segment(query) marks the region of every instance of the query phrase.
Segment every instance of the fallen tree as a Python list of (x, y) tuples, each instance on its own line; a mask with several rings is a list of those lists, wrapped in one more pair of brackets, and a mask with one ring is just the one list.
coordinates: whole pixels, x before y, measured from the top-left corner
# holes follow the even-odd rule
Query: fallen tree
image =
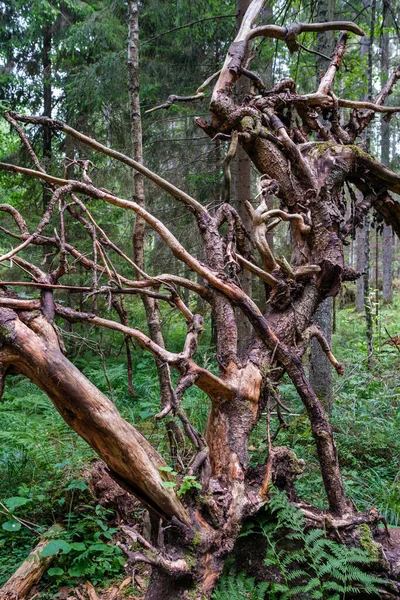
[(48, 556), (42, 556), (42, 552), (52, 539), (61, 533), (63, 528), (56, 524), (45, 533), (40, 541), (11, 577), (0, 589), (0, 600), (22, 600), (27, 597), (32, 588), (36, 585), (54, 560), (54, 555)]
[[(134, 532), (134, 542), (143, 545), (143, 552), (127, 551), (130, 561), (150, 564), (154, 570), (147, 598), (183, 598), (189, 589), (197, 599), (210, 596), (245, 519), (255, 514), (267, 503), (270, 484), (275, 481), (295, 501), (294, 478), (300, 467), (291, 451), (273, 446), (271, 432), (268, 438), (269, 456), (257, 479), (249, 475), (248, 438), (264, 412), (276, 407), (279, 416), (285, 408), (279, 395), (279, 383), (286, 372), (295, 387), (309, 416), (329, 508), (322, 515), (303, 505), (307, 518), (336, 531), (365, 523), (376, 525), (380, 518), (375, 509), (359, 515), (345, 494), (332, 428), (323, 407), (307, 380), (301, 361), (312, 338), (316, 338), (339, 375), (344, 371), (320, 330), (311, 321), (322, 300), (337, 294), (342, 283), (361, 276), (343, 265), (343, 244), (363, 223), (366, 212), (374, 210), (400, 234), (400, 206), (389, 194), (400, 193), (400, 177), (364, 150), (359, 138), (377, 113), (395, 114), (400, 107), (385, 107), (384, 102), (400, 75), (397, 69), (373, 102), (358, 102), (335, 97), (332, 87), (346, 48), (348, 34), (364, 35), (356, 25), (349, 22), (254, 26), (264, 1), (253, 0), (219, 74), (206, 80), (208, 85), (217, 78), (210, 105), (211, 120), (197, 119), (197, 124), (210, 136), (230, 141), (229, 157), (240, 143), (260, 173), (260, 203), (247, 203), (254, 230), (247, 233), (237, 212), (228, 202), (213, 211), (139, 163), (59, 121), (45, 117), (6, 113), (5, 117), (16, 130), (33, 162), (34, 170), (0, 162), (0, 169), (44, 181), (53, 194), (35, 231), (30, 231), (22, 214), (9, 204), (0, 206), (14, 221), (13, 229), (0, 229), (17, 241), (14, 248), (0, 257), (0, 262), (11, 260), (29, 275), (41, 298), (25, 300), (12, 292), (14, 286), (29, 284), (17, 281), (1, 282), (0, 307), (0, 390), (8, 373), (25, 375), (46, 392), (63, 418), (104, 460), (112, 477), (146, 505), (158, 530), (156, 545)], [(121, 418), (115, 406), (66, 358), (54, 321), (56, 317), (75, 323), (86, 323), (120, 332), (125, 339), (133, 339), (162, 365), (167, 374), (168, 400), (157, 417), (175, 416), (195, 450), (185, 475), (196, 476), (203, 489), (197, 494), (177, 495), (165, 461), (137, 429)], [(50, 128), (135, 169), (186, 207), (195, 221), (205, 260), (192, 255), (164, 224), (138, 203), (95, 186), (88, 175), (89, 162), (83, 159), (75, 163), (82, 171), (82, 180), (54, 177), (44, 171), (23, 128), (23, 124)], [(94, 276), (94, 287), (74, 290), (106, 295), (115, 308), (125, 294), (143, 294), (176, 307), (187, 324), (187, 337), (180, 353), (171, 352), (131, 325), (128, 318), (113, 320), (91, 312), (76, 311), (56, 302), (57, 290), (68, 288), (60, 282), (67, 272), (69, 256)], [(293, 80), (286, 78), (270, 90), (249, 68), (249, 47), (256, 37), (277, 38), (295, 52), (299, 33), (341, 30), (332, 60), (315, 93), (300, 95)], [(197, 282), (167, 273), (149, 276), (107, 236), (90, 211), (89, 198), (133, 212), (158, 234), (177, 259), (198, 276)], [(187, 288), (209, 304), (217, 333), (218, 375), (198, 365), (194, 357), (203, 327), (203, 315), (193, 313), (179, 295), (178, 288)], [(182, 395), (195, 384), (212, 400), (206, 431), (196, 431), (181, 406)], [(290, 224), (292, 247), (291, 263), (275, 257), (268, 244), (267, 233), (284, 221)], [(265, 282), (268, 302), (265, 314), (240, 286), (237, 278), (243, 268)], [(19, 256), (24, 249), (34, 245), (57, 250), (58, 260), (49, 272)], [(68, 240), (69, 223), (80, 223), (92, 239), (95, 259), (90, 258)], [(233, 86), (241, 75), (249, 77), (255, 91), (240, 104), (234, 103)], [(254, 333), (238, 350), (237, 319), (248, 319)], [(346, 217), (345, 185), (359, 190), (361, 197), (351, 192), (354, 204), (350, 217)], [(116, 271), (107, 253), (112, 250), (128, 265), (128, 273)], [(268, 209), (270, 196), (280, 199), (280, 209)], [(338, 117), (341, 109), (351, 110), (347, 124)], [(106, 273), (108, 282), (100, 287), (97, 275)], [(180, 373), (176, 386), (172, 383), (171, 368)], [(49, 225), (58, 220), (57, 234), (49, 233)], [(164, 107), (183, 99), (172, 95)], [(260, 262), (248, 241), (251, 233)], [(128, 275), (133, 268), (138, 278)]]

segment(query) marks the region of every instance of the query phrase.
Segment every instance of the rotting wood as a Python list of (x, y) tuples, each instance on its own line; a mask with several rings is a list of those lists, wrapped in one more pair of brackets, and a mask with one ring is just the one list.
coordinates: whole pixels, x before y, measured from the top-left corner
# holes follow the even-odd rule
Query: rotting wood
[(63, 528), (59, 525), (55, 525), (48, 530), (34, 549), (30, 553), (17, 570), (3, 586), (0, 590), (0, 600), (22, 600), (26, 598), (33, 586), (38, 583), (53, 561), (55, 556), (44, 557), (40, 555), (42, 551), (54, 537), (61, 532)]

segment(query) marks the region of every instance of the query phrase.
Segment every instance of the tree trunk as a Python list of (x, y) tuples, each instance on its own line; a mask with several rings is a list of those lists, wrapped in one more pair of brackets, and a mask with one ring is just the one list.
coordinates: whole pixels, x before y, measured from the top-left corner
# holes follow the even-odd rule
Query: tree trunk
[[(366, 321), (366, 332), (368, 361), (368, 365), (371, 369), (374, 363), (373, 354), (373, 328), (372, 307), (370, 297), (370, 275), (371, 271), (370, 260), (370, 217), (368, 213), (365, 218), (365, 251), (364, 274), (364, 305)], [(361, 46), (361, 57), (367, 52), (367, 62), (368, 66), (367, 71), (368, 95), (368, 100), (372, 102), (373, 94), (373, 48), (376, 10), (376, 0), (373, 0), (371, 12), (370, 35)], [(369, 130), (366, 136), (366, 144), (368, 151), (370, 151), (371, 141)], [(363, 6), (368, 7), (366, 0), (363, 0)]]
[[(363, 273), (365, 269), (365, 258), (366, 236), (366, 228), (364, 225), (361, 229), (357, 229), (356, 234), (356, 270), (361, 273)], [(356, 311), (360, 313), (365, 312), (364, 300), (365, 296), (364, 289), (364, 276), (357, 279), (356, 290)], [(361, 196), (357, 193), (357, 197)]]
[[(252, 227), (252, 222), (244, 204), (252, 198), (251, 187), (251, 163), (250, 159), (240, 144), (237, 149), (235, 178), (236, 188), (235, 198), (237, 205), (238, 212), (247, 231), (251, 233)], [(238, 349), (240, 353), (244, 348), (243, 344), (249, 338), (252, 329), (247, 319), (238, 318)], [(247, 77), (241, 76), (236, 84), (236, 91), (239, 101), (250, 92), (250, 81)], [(252, 297), (253, 286), (251, 272), (243, 270), (240, 276), (240, 280), (242, 288), (249, 297)], [(237, 0), (236, 5), (237, 12), (236, 23), (237, 30), (239, 30), (242, 20), (252, 0)]]
[(159, 514), (161, 505), (169, 517), (176, 515), (184, 522), (188, 522), (187, 513), (172, 490), (163, 486), (163, 480), (159, 468), (167, 464), (140, 432), (122, 418), (116, 408), (61, 352), (56, 334), (44, 317), (29, 316), (26, 325), (12, 310), (0, 308), (0, 341), (1, 363), (6, 372), (10, 364), (17, 367), (19, 372), (25, 375), (46, 393), (66, 423), (90, 445), (104, 461), (118, 481), (139, 498), (152, 510)]
[[(311, 343), (311, 350), (309, 376), (310, 383), (314, 391), (323, 404), (329, 414), (332, 409), (332, 364), (328, 359), (319, 342), (314, 338)], [(333, 298), (331, 297), (323, 301), (318, 308), (313, 318), (313, 322), (317, 324), (323, 333), (329, 344), (331, 346), (333, 323)]]
[(373, 352), (374, 354), (373, 343), (373, 328), (372, 307), (370, 297), (370, 284), (369, 280), (370, 274), (370, 243), (369, 239), (370, 233), (370, 218), (368, 213), (365, 218), (365, 245), (364, 250), (365, 254), (364, 263), (364, 306), (366, 321), (366, 332), (367, 346), (368, 364), (370, 368), (374, 365)]
[[(393, 275), (392, 271), (393, 251), (393, 234), (391, 226), (384, 223), (383, 227), (382, 242), (382, 275), (383, 283), (382, 292), (384, 304), (391, 304), (393, 300), (393, 286), (392, 281)], [(381, 131), (381, 160), (384, 165), (389, 166), (390, 158), (390, 129), (389, 124), (382, 116), (380, 121)], [(383, 33), (381, 37), (381, 82), (386, 81), (389, 75), (389, 37), (388, 33)], [(388, 26), (387, 19), (387, 15), (385, 15), (384, 26)]]
[(393, 234), (391, 226), (384, 224), (382, 238), (382, 263), (383, 293), (383, 304), (391, 304), (393, 301), (393, 279), (392, 272), (393, 250)]
[[(43, 100), (43, 113), (45, 117), (51, 118), (52, 114), (52, 83), (51, 79), (52, 75), (51, 54), (52, 36), (52, 29), (51, 25), (46, 25), (43, 31), (42, 50), (42, 60)], [(46, 126), (43, 129), (43, 143), (42, 141), (43, 165), (46, 171), (49, 169), (52, 156), (52, 135), (50, 127)], [(47, 209), (51, 195), (48, 186), (43, 186), (43, 206)]]
[(42, 557), (41, 552), (54, 537), (57, 533), (59, 534), (63, 528), (58, 525), (56, 525), (48, 530), (43, 538), (31, 552), (11, 577), (0, 590), (0, 600), (22, 600), (27, 597), (33, 586), (38, 583), (53, 561), (56, 556)]
[[(128, 22), (129, 30), (128, 53), (128, 80), (132, 149), (133, 158), (139, 163), (143, 163), (142, 123), (140, 105), (139, 70), (139, 29), (138, 6), (137, 0), (128, 0)], [(159, 316), (157, 300), (142, 294), (142, 299), (145, 310), (147, 322), (151, 339), (164, 349), (165, 346), (161, 323)], [(143, 272), (145, 268), (144, 254), (146, 226), (145, 221), (137, 214), (133, 232), (133, 254), (135, 263)], [(163, 407), (171, 402), (171, 390), (169, 374), (169, 367), (157, 360), (156, 364), (160, 388), (160, 399)], [(140, 206), (145, 207), (145, 200), (144, 179), (141, 173), (133, 172), (133, 197)], [(175, 457), (176, 449), (176, 444), (181, 442), (183, 438), (180, 428), (174, 421), (167, 419), (166, 425), (169, 438), (172, 456)], [(137, 278), (142, 278), (142, 274), (138, 271)]]
[[(321, 400), (328, 413), (332, 410), (332, 366), (321, 346), (317, 340), (313, 339), (311, 343), (310, 366), (309, 377), (310, 383), (314, 391)], [(328, 298), (321, 303), (313, 318), (314, 322), (320, 329), (331, 347), (332, 339), (333, 302), (332, 298)], [(319, 53), (328, 57), (332, 56), (335, 46), (335, 39), (333, 31), (317, 34), (317, 41), (316, 48)], [(319, 23), (334, 20), (335, 2), (331, 0), (318, 0), (316, 19)], [(317, 85), (320, 83), (321, 75), (325, 73), (327, 60), (318, 55), (316, 58), (317, 74)]]

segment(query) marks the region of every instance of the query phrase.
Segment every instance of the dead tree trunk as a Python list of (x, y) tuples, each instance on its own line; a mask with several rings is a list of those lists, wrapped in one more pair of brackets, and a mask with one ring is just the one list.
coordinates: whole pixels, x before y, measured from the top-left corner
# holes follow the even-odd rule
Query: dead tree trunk
[[(175, 102), (204, 98), (204, 88), (217, 79), (211, 96), (211, 120), (196, 119), (198, 124), (210, 137), (239, 143), (260, 173), (260, 195), (246, 204), (252, 231), (247, 232), (238, 212), (228, 201), (212, 210), (135, 160), (110, 148), (57, 120), (6, 113), (33, 160), (35, 170), (0, 162), (0, 169), (40, 179), (53, 188), (48, 208), (33, 232), (17, 209), (3, 203), (0, 208), (13, 223), (13, 230), (1, 229), (17, 240), (11, 250), (0, 256), (0, 262), (11, 259), (32, 276), (30, 282), (3, 282), (0, 298), (0, 391), (8, 373), (23, 373), (45, 391), (66, 422), (102, 456), (112, 476), (161, 519), (157, 548), (132, 531), (132, 547), (125, 548), (130, 563), (143, 562), (156, 568), (148, 598), (183, 599), (189, 590), (195, 599), (209, 598), (245, 519), (258, 512), (267, 501), (271, 482), (293, 490), (293, 476), (277, 480), (277, 457), (286, 457), (287, 469), (298, 470), (298, 463), (291, 450), (275, 448), (268, 432), (269, 457), (255, 478), (249, 467), (249, 436), (262, 415), (282, 409), (278, 386), (285, 372), (295, 387), (309, 418), (327, 498), (324, 520), (335, 529), (377, 520), (376, 509), (360, 517), (345, 494), (333, 431), (325, 410), (305, 375), (302, 360), (312, 340), (317, 340), (335, 370), (342, 375), (344, 368), (333, 355), (325, 335), (312, 321), (318, 306), (338, 292), (343, 281), (354, 281), (360, 274), (344, 266), (343, 243), (363, 224), (364, 216), (374, 209), (400, 235), (400, 207), (389, 194), (400, 193), (400, 177), (376, 160), (357, 143), (376, 112), (399, 113), (400, 107), (384, 107), (384, 102), (400, 75), (400, 68), (391, 76), (374, 102), (350, 101), (333, 94), (333, 82), (345, 52), (348, 33), (364, 34), (353, 22), (254, 26), (264, 0), (252, 0), (220, 73), (210, 76), (191, 98), (171, 96), (164, 108)], [(195, 450), (183, 474), (197, 479), (203, 490), (179, 495), (182, 478), (170, 475), (161, 456), (139, 432), (121, 417), (113, 404), (82, 375), (63, 354), (54, 324), (54, 317), (108, 328), (136, 341), (159, 362), (167, 375), (169, 398), (157, 418), (175, 417)], [(93, 184), (87, 175), (87, 161), (82, 160), (82, 181), (52, 177), (40, 164), (22, 128), (23, 123), (46, 126), (137, 171), (181, 203), (193, 217), (203, 252), (201, 261), (191, 254), (166, 226), (145, 208), (141, 196), (129, 201)], [(342, 30), (332, 57), (315, 93), (299, 94), (295, 82), (287, 78), (268, 90), (259, 76), (247, 67), (251, 40), (266, 36), (286, 42), (290, 51), (297, 51), (300, 33)], [(111, 298), (139, 293), (157, 302), (167, 302), (187, 324), (181, 352), (174, 353), (127, 322), (116, 322), (98, 314), (73, 311), (54, 301), (56, 293), (66, 287), (78, 292), (100, 292)], [(191, 279), (164, 272), (150, 277), (109, 237), (80, 196), (132, 212), (145, 222), (192, 275)], [(120, 270), (108, 265), (109, 282), (100, 289), (64, 286), (58, 282), (65, 275), (67, 256), (92, 275), (104, 269), (66, 239), (65, 231), (71, 222), (81, 224), (102, 253), (105, 248), (118, 254)], [(182, 286), (209, 303), (216, 331), (218, 373), (200, 366), (194, 358), (205, 322), (200, 314), (194, 314), (177, 293)], [(211, 406), (205, 432), (197, 431), (183, 409), (182, 397), (194, 384), (209, 397)], [(237, 282), (238, 269), (245, 269), (271, 289), (265, 313)], [(21, 257), (21, 252), (31, 244), (58, 250), (59, 264), (49, 274)], [(291, 262), (275, 256), (268, 243), (268, 234), (283, 223), (289, 223), (292, 243)], [(237, 104), (232, 90), (241, 74), (253, 82), (249, 97)], [(42, 291), (41, 296), (30, 300), (12, 294), (12, 285), (24, 285)], [(254, 333), (244, 344), (238, 340), (239, 320), (247, 320)], [(355, 205), (349, 219), (344, 205), (344, 184), (348, 185)], [(71, 196), (81, 212), (69, 206), (67, 222), (64, 217), (65, 199)], [(338, 119), (341, 107), (354, 111), (346, 124)], [(131, 27), (136, 28), (135, 6), (131, 2)], [(169, 373), (172, 368), (178, 372), (176, 384)], [(255, 250), (245, 242), (252, 233)], [(288, 119), (288, 110), (296, 113), (296, 120)], [(60, 235), (54, 236), (54, 223), (58, 224)], [(132, 267), (141, 275), (132, 280)], [(319, 111), (325, 115), (325, 123), (318, 118)], [(239, 355), (238, 346), (247, 349)]]
[(26, 598), (33, 587), (38, 583), (53, 561), (55, 556), (42, 557), (41, 553), (55, 534), (59, 533), (63, 528), (56, 525), (46, 532), (45, 536), (41, 540), (22, 563), (15, 572), (0, 590), (0, 600), (22, 600)]

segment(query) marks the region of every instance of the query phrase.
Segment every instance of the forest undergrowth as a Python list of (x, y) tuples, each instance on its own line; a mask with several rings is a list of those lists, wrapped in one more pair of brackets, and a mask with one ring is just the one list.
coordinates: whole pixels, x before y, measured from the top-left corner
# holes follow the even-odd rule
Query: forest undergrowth
[[(118, 526), (114, 512), (97, 504), (91, 495), (84, 474), (96, 455), (63, 421), (45, 395), (26, 379), (15, 377), (8, 382), (0, 408), (0, 586), (6, 581), (37, 542), (39, 536), (55, 523), (63, 524), (64, 532), (49, 549), (58, 556), (42, 581), (42, 599), (55, 598), (61, 585), (73, 586), (86, 578), (101, 589), (125, 577), (124, 567), (125, 557), (116, 543)], [(400, 335), (400, 294), (396, 293), (392, 306), (380, 307), (375, 323), (373, 369), (368, 371), (363, 314), (356, 314), (353, 306), (338, 310), (333, 344), (335, 355), (347, 367), (343, 378), (335, 375), (332, 418), (346, 489), (360, 511), (375, 505), (391, 527), (400, 527), (400, 491), (399, 468), (400, 446), (400, 349), (386, 343), (390, 336)], [(97, 339), (91, 331), (88, 342), (70, 333), (66, 339), (75, 363), (100, 389), (113, 398), (123, 416), (143, 431), (151, 442), (166, 454), (167, 444), (163, 423), (156, 422), (153, 417), (159, 410), (159, 398), (156, 374), (152, 359), (138, 349), (134, 354), (134, 384), (136, 397), (132, 397), (127, 390), (126, 370), (122, 356), (116, 356), (115, 349), (121, 344), (116, 335), (110, 334)], [(299, 497), (323, 508), (325, 499), (308, 419), (292, 385), (285, 380), (281, 388), (284, 403), (291, 409), (285, 417), (287, 428), (282, 429), (274, 444), (289, 446), (307, 465), (297, 484)], [(186, 412), (197, 428), (204, 429), (209, 402), (201, 391), (192, 386), (184, 400)], [(251, 438), (252, 464), (264, 463), (267, 455), (266, 423), (266, 419), (260, 421)], [(167, 347), (178, 351), (185, 333), (182, 325), (171, 314), (166, 321)], [(197, 358), (210, 368), (213, 362), (213, 349), (205, 334), (198, 350)], [(190, 447), (182, 451), (181, 461), (184, 465), (190, 455)], [(141, 593), (128, 585), (123, 593)], [(272, 417), (272, 430), (278, 425)]]

